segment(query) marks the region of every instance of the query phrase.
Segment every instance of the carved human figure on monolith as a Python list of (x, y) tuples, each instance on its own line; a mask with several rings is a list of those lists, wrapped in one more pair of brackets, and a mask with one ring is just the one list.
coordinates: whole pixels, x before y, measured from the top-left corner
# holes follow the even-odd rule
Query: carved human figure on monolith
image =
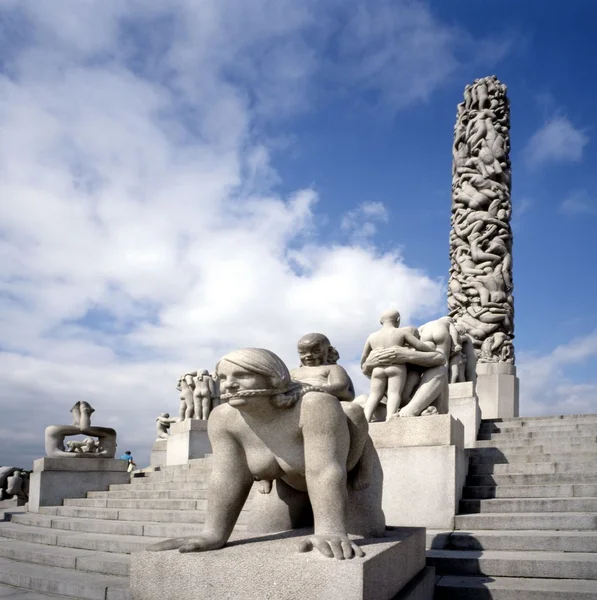
[[(91, 416), (95, 410), (87, 401), (78, 401), (71, 410), (73, 417), (73, 425), (51, 425), (45, 429), (45, 448), (47, 457), (76, 457), (113, 458), (116, 451), (116, 432), (113, 428), (91, 426)], [(98, 438), (97, 442), (92, 440), (93, 444), (85, 451), (73, 452), (66, 451), (65, 440), (66, 436), (82, 435)]]
[(214, 409), (208, 422), (208, 431), (213, 450), (213, 469), (209, 484), (207, 515), (203, 533), (197, 536), (167, 540), (154, 545), (149, 550), (178, 549), (182, 552), (213, 550), (225, 546), (255, 480), (276, 480), (276, 490), (259, 497), (265, 509), (252, 512), (252, 521), (259, 521), (263, 532), (288, 530), (303, 525), (311, 513), (314, 520), (314, 533), (301, 543), (299, 550), (306, 551), (316, 548), (326, 557), (349, 558), (362, 555), (362, 551), (348, 537), (349, 532), (371, 538), (384, 536), (385, 524), (381, 508), (382, 474), (378, 456), (368, 435), (364, 417), (357, 426), (342, 410), (347, 403), (310, 385), (292, 381), (289, 371), (280, 358), (268, 350), (249, 348), (230, 353), (219, 361), (216, 370), (220, 380), (222, 400), (227, 401)]
[(437, 365), (444, 360), (434, 349), (423, 343), (407, 328), (400, 328), (400, 313), (396, 310), (388, 310), (382, 314), (380, 318), (381, 328), (369, 336), (365, 344), (361, 358), (361, 367), (365, 375), (371, 378), (371, 384), (370, 393), (365, 405), (365, 416), (369, 421), (383, 397), (387, 395), (387, 421), (398, 413), (400, 408), (402, 394), (407, 378), (407, 362), (428, 367)]
[(194, 387), (194, 376), (196, 376), (196, 372), (184, 374), (180, 377), (177, 383), (176, 389), (180, 392), (179, 398), (180, 396), (179, 420), (181, 421), (192, 418), (194, 414), (194, 401), (193, 397)]

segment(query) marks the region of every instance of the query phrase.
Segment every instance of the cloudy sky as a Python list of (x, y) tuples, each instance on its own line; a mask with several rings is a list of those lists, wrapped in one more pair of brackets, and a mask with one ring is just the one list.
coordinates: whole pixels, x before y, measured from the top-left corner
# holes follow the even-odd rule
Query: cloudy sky
[(44, 426), (69, 422), (71, 405), (85, 399), (97, 409), (93, 423), (117, 428), (120, 450), (131, 449), (141, 464), (147, 461), (157, 413), (179, 409), (175, 381), (183, 370), (213, 366), (220, 355), (241, 346), (267, 346), (294, 366), (296, 339), (309, 330), (328, 334), (362, 391), (367, 384), (355, 368), (365, 337), (376, 327), (379, 312), (389, 307), (400, 308), (405, 323), (421, 323), (444, 313), (448, 257), (452, 131), (464, 84), (494, 73), (508, 85), (512, 108), (513, 216), (517, 347), (523, 415), (597, 412), (597, 276), (597, 160), (594, 64), (597, 6), (590, 0), (560, 4), (543, 0), (427, 3), (414, 0), (177, 0), (162, 2), (141, 0), (3, 1), (0, 5), (0, 377), (0, 464), (27, 465), (42, 454)]

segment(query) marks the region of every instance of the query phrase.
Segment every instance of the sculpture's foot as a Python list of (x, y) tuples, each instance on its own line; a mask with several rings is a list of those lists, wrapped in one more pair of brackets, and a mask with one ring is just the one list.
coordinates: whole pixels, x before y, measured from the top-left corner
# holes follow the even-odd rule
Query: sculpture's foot
[(420, 413), (420, 416), (428, 416), (435, 415), (439, 414), (439, 412), (435, 406), (430, 406), (424, 410)]
[(396, 416), (401, 417), (412, 417), (419, 416), (420, 413), (419, 413), (408, 405), (399, 410), (399, 411)]
[(261, 480), (257, 481), (257, 491), (262, 494), (270, 494), (272, 490), (273, 481), (269, 480)]

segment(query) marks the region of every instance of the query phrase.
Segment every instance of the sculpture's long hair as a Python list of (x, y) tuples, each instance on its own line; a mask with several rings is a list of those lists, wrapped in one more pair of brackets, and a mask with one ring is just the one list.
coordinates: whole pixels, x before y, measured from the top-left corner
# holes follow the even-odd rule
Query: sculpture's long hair
[(269, 350), (257, 348), (245, 348), (230, 353), (221, 358), (216, 367), (217, 373), (220, 362), (225, 361), (232, 363), (245, 370), (265, 377), (269, 379), (271, 387), (266, 389), (254, 390), (244, 390), (231, 394), (222, 394), (221, 399), (225, 401), (237, 397), (248, 397), (269, 396), (271, 404), (277, 408), (291, 408), (306, 393), (312, 391), (324, 392), (320, 387), (302, 384), (291, 379), (288, 369), (282, 360), (275, 354)]

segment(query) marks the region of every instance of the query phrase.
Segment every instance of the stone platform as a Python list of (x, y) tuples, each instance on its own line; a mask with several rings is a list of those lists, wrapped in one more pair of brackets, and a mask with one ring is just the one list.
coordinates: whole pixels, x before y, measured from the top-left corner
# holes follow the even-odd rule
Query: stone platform
[[(133, 555), (131, 563), (131, 591), (133, 600), (191, 600), (199, 597), (205, 600), (239, 599), (248, 600), (295, 600), (299, 598), (314, 600), (329, 600), (336, 597), (345, 600), (387, 600), (407, 598), (421, 600), (431, 600), (433, 591), (433, 573), (425, 569), (425, 531), (421, 528), (397, 528), (388, 531), (386, 538), (356, 541), (365, 553), (365, 557), (342, 561), (323, 557), (317, 550), (306, 553), (299, 553), (296, 546), (310, 531), (302, 530), (235, 540), (220, 550), (210, 552), (181, 554), (177, 551), (145, 552)], [(403, 589), (408, 595), (396, 596)], [(418, 576), (412, 587), (405, 589)]]
[(369, 429), (371, 437), (379, 455), (384, 473), (383, 496), (382, 505), (388, 525), (421, 527), (452, 530), (466, 475), (467, 461), (464, 449), (464, 428), (461, 422), (450, 415), (434, 415), (422, 417), (398, 418), (382, 423), (371, 423)]
[(477, 374), (477, 392), (482, 419), (511, 418), (519, 416), (519, 383), (515, 366), (507, 363), (478, 363), (476, 368)]
[(190, 459), (199, 459), (204, 457), (212, 452), (211, 445), (207, 432), (207, 421), (198, 419), (186, 419), (186, 420), (172, 424), (170, 428), (170, 434), (167, 439), (166, 456), (166, 462), (167, 466), (174, 465), (187, 464)]
[(116, 459), (79, 457), (45, 457), (33, 461), (33, 472), (30, 477), (29, 501), (28, 506), (29, 511), (36, 512), (43, 506), (58, 506), (67, 498), (86, 498), (87, 492), (108, 490), (110, 484), (124, 484), (130, 482), (130, 475), (127, 471), (128, 465), (127, 461)]

